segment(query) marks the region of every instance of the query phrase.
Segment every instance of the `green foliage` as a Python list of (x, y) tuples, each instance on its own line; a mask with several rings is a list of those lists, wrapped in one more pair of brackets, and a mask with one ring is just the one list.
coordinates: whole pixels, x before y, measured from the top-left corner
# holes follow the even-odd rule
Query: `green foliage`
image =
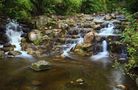
[(32, 42), (36, 45), (40, 45), (40, 44), (42, 41), (42, 39), (36, 39), (36, 40)]
[(92, 13), (94, 11), (93, 8), (93, 0), (84, 0), (82, 1), (81, 12), (88, 13)]
[(126, 6), (127, 9), (132, 12), (138, 12), (138, 5), (137, 7), (138, 3), (138, 0), (126, 0), (127, 5)]
[(114, 5), (113, 1), (115, 0), (83, 0), (82, 6), (81, 9), (82, 12), (87, 13), (100, 12), (107, 12), (112, 10), (113, 8), (113, 3)]
[(138, 22), (134, 19), (132, 14), (128, 13), (127, 11), (122, 9), (123, 10), (122, 13), (126, 15), (126, 17), (130, 23), (128, 26), (127, 25), (123, 33), (123, 37), (122, 42), (127, 45), (129, 56), (129, 62), (130, 63), (126, 64), (126, 70), (128, 70), (132, 68), (136, 65), (138, 65), (138, 55), (137, 57), (138, 53)]
[(110, 12), (114, 10), (116, 10), (116, 8), (120, 8), (127, 7), (127, 9), (133, 12), (134, 12), (138, 11), (138, 6), (137, 8), (138, 0), (0, 0), (0, 14), (2, 14), (3, 13), (11, 18), (22, 19), (30, 19), (31, 17), (31, 16), (48, 14), (70, 15), (68, 14), (79, 13), (81, 11), (83, 13), (103, 12)]
[(36, 15), (40, 15), (45, 13), (46, 14), (59, 14), (63, 15), (72, 13), (77, 12), (81, 11), (80, 10), (80, 8), (82, 1), (83, 0), (31, 0), (31, 1), (33, 4), (33, 13)]
[(2, 14), (3, 8), (2, 0), (0, 2), (0, 16)]
[(31, 4), (30, 0), (13, 0), (15, 1), (9, 0), (5, 0), (4, 2), (3, 0), (4, 9), (5, 13), (4, 11), (5, 15), (7, 15), (12, 18), (21, 19), (29, 19), (31, 15), (30, 13), (32, 8), (32, 4)]

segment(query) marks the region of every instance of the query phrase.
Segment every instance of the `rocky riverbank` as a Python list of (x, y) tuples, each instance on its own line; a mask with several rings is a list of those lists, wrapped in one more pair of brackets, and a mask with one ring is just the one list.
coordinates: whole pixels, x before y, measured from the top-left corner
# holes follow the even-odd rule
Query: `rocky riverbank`
[[(118, 53), (122, 52), (120, 50), (123, 46), (123, 44), (121, 43), (117, 43), (118, 39), (119, 41), (121, 37), (120, 35), (123, 30), (124, 30), (125, 26), (129, 24), (123, 15), (117, 12), (113, 13), (101, 14), (77, 14), (73, 16), (54, 16), (56, 15), (48, 16), (44, 16), (34, 17), (34, 19), (32, 19), (32, 24), (33, 28), (28, 28), (28, 26), (24, 24), (20, 24), (22, 27), (23, 32), (21, 45), (23, 50), (32, 55), (38, 57), (42, 57), (52, 55), (61, 55), (63, 52), (64, 45), (65, 43), (75, 41), (79, 36), (80, 33), (82, 38), (84, 38), (84, 42), (80, 45), (78, 45), (73, 49), (70, 51), (75, 53), (73, 54), (77, 54), (83, 56), (89, 56), (93, 54), (93, 55), (97, 53), (101, 50), (101, 46), (100, 44), (103, 39), (105, 39), (104, 37), (98, 35), (97, 33), (100, 32), (100, 29), (106, 27), (109, 22), (111, 22), (115, 25), (114, 29), (115, 29), (118, 36), (114, 35), (115, 36), (111, 35), (107, 36), (106, 40), (109, 44), (109, 48), (112, 53)], [(4, 32), (6, 32), (5, 28), (4, 28), (1, 30), (2, 36), (1, 36), (3, 48), (1, 48), (2, 55), (7, 52), (13, 55), (13, 56), (20, 53), (17, 53), (13, 52), (14, 46), (9, 44), (8, 40)]]

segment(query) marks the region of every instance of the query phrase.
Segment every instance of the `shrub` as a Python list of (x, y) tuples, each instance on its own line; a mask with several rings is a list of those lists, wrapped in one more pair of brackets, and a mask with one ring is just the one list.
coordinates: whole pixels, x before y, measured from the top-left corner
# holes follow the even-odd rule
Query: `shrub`
[(137, 7), (138, 3), (138, 0), (125, 0), (127, 1), (127, 5), (126, 6), (128, 10), (134, 13), (134, 12), (138, 12), (138, 5)]
[(55, 8), (55, 10), (56, 14), (67, 15), (74, 14), (72, 13), (80, 12), (82, 1), (83, 0), (62, 0), (62, 2), (58, 3), (56, 3)]
[(12, 0), (14, 1), (10, 0), (7, 0), (3, 1), (4, 8), (5, 14), (6, 16), (7, 14), (10, 18), (23, 19), (29, 19), (31, 15), (31, 13), (30, 13), (32, 9), (32, 5), (30, 1), (31, 0)]
[[(82, 6), (81, 9), (82, 12), (87, 13), (100, 12), (106, 12), (111, 10), (110, 5), (111, 3), (112, 4), (110, 0), (83, 0)], [(111, 6), (112, 6), (113, 5), (111, 5)]]
[(0, 16), (2, 13), (2, 7), (3, 9), (2, 1), (0, 1)]

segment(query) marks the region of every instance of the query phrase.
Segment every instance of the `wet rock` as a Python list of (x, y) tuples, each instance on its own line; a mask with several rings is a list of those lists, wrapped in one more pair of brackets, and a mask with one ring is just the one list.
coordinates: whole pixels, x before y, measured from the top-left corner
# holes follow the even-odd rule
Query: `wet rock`
[(84, 43), (92, 43), (92, 41), (93, 41), (95, 36), (95, 32), (94, 31), (87, 33), (84, 37)]
[(7, 55), (12, 57), (13, 56), (14, 57), (21, 54), (21, 52), (17, 51), (10, 51), (7, 53), (9, 54)]
[(52, 33), (52, 30), (47, 30), (46, 29), (45, 34), (49, 35), (48, 34)]
[(34, 41), (42, 38), (41, 33), (39, 30), (34, 30), (28, 34), (28, 38), (30, 41)]
[(78, 79), (74, 81), (73, 80), (68, 83), (67, 84), (68, 87), (71, 88), (78, 87), (83, 88), (87, 86), (87, 83), (81, 78)]
[(126, 21), (126, 19), (124, 15), (118, 15), (117, 14), (116, 19), (122, 21)]
[(121, 24), (121, 22), (122, 21), (118, 20), (115, 19), (111, 21), (115, 24)]
[(126, 86), (121, 84), (118, 84), (116, 87), (122, 90), (128, 90)]
[(127, 53), (121, 53), (119, 57), (119, 61), (125, 61), (129, 58), (128, 57)]
[(115, 13), (111, 13), (111, 16), (114, 20), (116, 18), (116, 14)]
[(55, 36), (56, 36), (61, 33), (62, 29), (53, 29), (53, 32)]
[(32, 83), (32, 85), (37, 86), (41, 85), (41, 82), (36, 80), (33, 80)]
[(101, 28), (101, 24), (97, 24), (92, 27), (96, 30)]
[(91, 55), (91, 44), (87, 44), (89, 43), (85, 44), (77, 45), (74, 50), (75, 54), (77, 54), (83, 56), (87, 56)]
[(42, 61), (38, 61), (36, 62), (31, 64), (31, 68), (36, 71), (38, 71), (47, 70), (51, 68), (51, 64), (48, 62), (44, 60), (40, 60)]
[(95, 24), (101, 24), (105, 22), (103, 21), (105, 20), (101, 19), (94, 18), (93, 22), (97, 23)]
[(105, 20), (111, 20), (113, 18), (109, 15), (111, 14), (107, 14), (106, 16), (105, 14)]
[(78, 83), (83, 83), (85, 81), (81, 78), (80, 78), (75, 81)]
[(69, 25), (65, 23), (60, 22), (57, 24), (57, 28), (64, 29), (68, 29), (69, 27)]
[(43, 38), (43, 40), (49, 40), (51, 38), (47, 35), (44, 35)]
[(2, 50), (6, 52), (10, 51), (14, 51), (15, 46), (10, 44), (6, 45), (4, 45), (2, 49)]
[(86, 21), (88, 22), (81, 23), (81, 27), (88, 28), (94, 28), (92, 27), (96, 24), (94, 22), (90, 22)]
[(26, 50), (29, 54), (33, 55), (34, 54), (36, 50), (34, 50), (31, 48), (27, 48)]

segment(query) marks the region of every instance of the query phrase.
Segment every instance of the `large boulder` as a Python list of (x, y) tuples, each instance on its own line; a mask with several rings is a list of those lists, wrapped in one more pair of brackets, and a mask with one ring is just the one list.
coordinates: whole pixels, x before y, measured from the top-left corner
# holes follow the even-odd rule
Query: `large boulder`
[(44, 60), (39, 60), (41, 61), (38, 61), (34, 63), (31, 64), (31, 69), (36, 70), (34, 71), (39, 71), (46, 70), (51, 68), (51, 64), (48, 62)]
[(28, 34), (28, 38), (30, 41), (34, 41), (42, 38), (41, 32), (38, 30), (34, 30)]
[(92, 43), (92, 41), (93, 41), (95, 36), (95, 32), (93, 31), (92, 31), (88, 33), (84, 36), (84, 43)]
[(90, 56), (92, 53), (91, 46), (93, 45), (89, 44), (86, 44), (82, 43), (84, 44), (79, 44), (75, 47), (74, 51), (76, 55), (77, 54), (83, 56)]

